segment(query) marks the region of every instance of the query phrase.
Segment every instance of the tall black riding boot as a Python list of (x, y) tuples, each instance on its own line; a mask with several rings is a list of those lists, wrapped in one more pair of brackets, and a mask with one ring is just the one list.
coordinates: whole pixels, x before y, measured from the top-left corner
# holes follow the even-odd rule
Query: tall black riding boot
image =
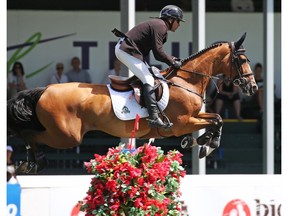
[(148, 120), (150, 128), (155, 127), (159, 127), (166, 128), (171, 127), (171, 124), (164, 124), (162, 120), (160, 119), (158, 115), (159, 111), (156, 104), (156, 98), (155, 93), (152, 86), (146, 83), (146, 84), (143, 85), (143, 91), (144, 97), (148, 112), (149, 116)]

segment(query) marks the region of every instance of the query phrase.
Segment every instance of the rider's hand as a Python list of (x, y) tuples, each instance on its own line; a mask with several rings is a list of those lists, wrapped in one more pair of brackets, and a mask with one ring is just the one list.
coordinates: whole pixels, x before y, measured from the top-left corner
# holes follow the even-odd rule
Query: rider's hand
[(181, 61), (181, 59), (177, 57), (173, 57), (173, 61)]
[(174, 68), (178, 69), (182, 66), (182, 62), (177, 60), (176, 59), (172, 65)]

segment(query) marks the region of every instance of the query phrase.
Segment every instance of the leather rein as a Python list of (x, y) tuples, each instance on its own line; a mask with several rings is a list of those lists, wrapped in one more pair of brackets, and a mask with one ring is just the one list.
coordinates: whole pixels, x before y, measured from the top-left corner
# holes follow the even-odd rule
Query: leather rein
[[(238, 74), (238, 76), (233, 80), (233, 84), (237, 86), (246, 84), (246, 80), (245, 77), (252, 75), (253, 75), (253, 73), (249, 73), (245, 74), (241, 73), (241, 65), (244, 63), (249, 62), (249, 60), (245, 54), (245, 49), (243, 48), (235, 50), (234, 42), (229, 42), (229, 46), (231, 50), (231, 60), (230, 77), (229, 79), (231, 80), (233, 68), (232, 67), (234, 66)], [(214, 97), (209, 103), (212, 103), (216, 98), (219, 93), (219, 89), (215, 81), (213, 80), (224, 80), (224, 79), (218, 76), (214, 76), (206, 74), (201, 72), (190, 70), (184, 69), (180, 67), (178, 70), (185, 71), (183, 72), (191, 73), (202, 76), (207, 77), (211, 80), (215, 87), (216, 87), (217, 93)], [(168, 80), (165, 81), (173, 86), (176, 86), (185, 90), (198, 96), (202, 99), (203, 103), (207, 104), (208, 103), (206, 99), (200, 94), (194, 91), (189, 88), (183, 87), (183, 86), (176, 83), (174, 83)], [(173, 69), (165, 76), (165, 79), (170, 76), (170, 75), (176, 71), (177, 70)], [(243, 55), (247, 58), (245, 59), (240, 59), (239, 56)]]

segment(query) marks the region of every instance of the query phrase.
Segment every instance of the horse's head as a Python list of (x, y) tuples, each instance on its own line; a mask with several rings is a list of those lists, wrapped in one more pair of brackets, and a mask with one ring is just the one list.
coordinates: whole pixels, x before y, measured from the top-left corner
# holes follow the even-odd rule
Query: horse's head
[(242, 93), (247, 95), (250, 96), (254, 94), (258, 89), (258, 87), (255, 81), (253, 73), (249, 64), (249, 60), (245, 54), (245, 49), (242, 44), (245, 39), (246, 35), (246, 33), (244, 33), (240, 39), (235, 42), (230, 42), (229, 44), (231, 51), (231, 55), (230, 62), (231, 66), (230, 77), (233, 81), (234, 85), (239, 86), (242, 91)]

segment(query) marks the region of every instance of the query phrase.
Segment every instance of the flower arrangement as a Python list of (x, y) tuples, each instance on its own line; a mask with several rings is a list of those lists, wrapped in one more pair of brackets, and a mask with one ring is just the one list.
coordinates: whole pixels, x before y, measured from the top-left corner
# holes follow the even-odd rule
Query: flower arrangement
[(161, 148), (146, 144), (132, 151), (125, 151), (123, 146), (109, 149), (107, 155), (103, 156), (96, 154), (94, 155), (95, 159), (90, 160), (90, 162), (85, 163), (86, 168), (89, 173), (95, 174), (91, 181), (91, 184), (80, 210), (85, 211), (85, 216), (126, 216), (130, 215), (137, 216), (181, 216), (181, 211), (179, 198), (181, 194), (179, 190), (181, 177), (184, 177), (186, 173), (182, 165), (182, 154), (175, 150), (167, 152), (166, 156)]

